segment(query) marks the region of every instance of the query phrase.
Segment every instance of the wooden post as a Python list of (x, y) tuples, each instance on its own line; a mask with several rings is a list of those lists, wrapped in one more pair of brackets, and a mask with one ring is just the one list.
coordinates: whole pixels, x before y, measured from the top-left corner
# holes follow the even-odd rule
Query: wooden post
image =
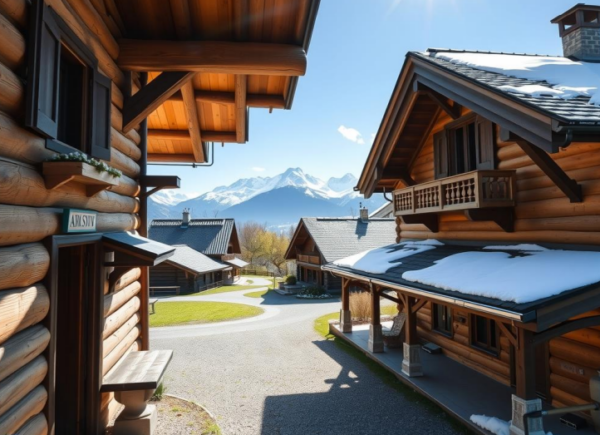
[[(524, 414), (534, 411), (542, 410), (542, 401), (536, 396), (535, 373), (535, 349), (533, 341), (534, 333), (526, 329), (517, 327), (517, 346), (515, 354), (516, 386), (516, 393), (512, 397), (512, 422), (510, 428), (510, 435), (521, 435), (525, 433), (525, 422), (523, 418)], [(529, 419), (528, 423), (529, 427), (529, 433), (533, 435), (544, 434), (542, 417)]]
[(405, 297), (406, 302), (405, 307), (406, 316), (405, 327), (405, 340), (403, 346), (403, 353), (402, 372), (408, 376), (412, 377), (423, 376), (422, 366), (420, 358), (420, 345), (418, 341), (417, 330), (417, 314), (415, 308), (415, 298), (410, 296)]
[(342, 307), (340, 311), (340, 328), (342, 332), (347, 333), (352, 333), (352, 325), (349, 296), (350, 280), (346, 278), (342, 278)]
[(369, 334), (368, 347), (371, 352), (375, 353), (379, 353), (384, 351), (382, 328), (380, 321), (380, 317), (381, 313), (380, 306), (379, 287), (370, 284), (371, 302), (371, 321)]

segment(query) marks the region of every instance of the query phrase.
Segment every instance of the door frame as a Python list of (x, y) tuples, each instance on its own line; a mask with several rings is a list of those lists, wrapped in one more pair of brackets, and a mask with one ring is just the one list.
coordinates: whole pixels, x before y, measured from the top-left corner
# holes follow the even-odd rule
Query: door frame
[(50, 265), (49, 270), (44, 281), (48, 290), (50, 301), (50, 310), (43, 323), (50, 332), (50, 341), (45, 353), (48, 364), (48, 372), (44, 381), (48, 396), (44, 411), (48, 422), (49, 434), (53, 435), (55, 431), (55, 410), (56, 352), (57, 301), (58, 295), (59, 249), (69, 247), (85, 245), (91, 245), (92, 261), (93, 266), (90, 270), (93, 275), (90, 279), (92, 285), (89, 291), (89, 309), (88, 340), (86, 367), (87, 376), (86, 389), (89, 395), (85, 412), (86, 422), (85, 433), (93, 434), (98, 433), (101, 401), (100, 389), (102, 382), (102, 340), (103, 318), (103, 291), (106, 271), (104, 265), (104, 251), (102, 241), (102, 233), (76, 235), (58, 235), (47, 238), (44, 242), (50, 255)]

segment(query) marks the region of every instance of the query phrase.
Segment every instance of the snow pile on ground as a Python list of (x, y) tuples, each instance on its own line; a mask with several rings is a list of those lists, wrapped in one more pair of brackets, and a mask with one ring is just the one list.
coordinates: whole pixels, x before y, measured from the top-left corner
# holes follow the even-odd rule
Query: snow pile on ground
[(547, 249), (542, 251), (522, 250), (513, 253), (501, 252), (465, 252), (449, 256), (436, 262), (433, 266), (419, 270), (404, 272), (403, 277), (406, 281), (417, 282), (446, 290), (450, 290), (472, 295), (476, 295), (518, 303), (526, 303), (552, 296), (573, 289), (600, 282), (600, 252), (555, 250)]
[(589, 104), (600, 105), (600, 63), (573, 61), (567, 58), (560, 57), (531, 56), (498, 54), (437, 52), (434, 57), (456, 64), (468, 66), (477, 69), (523, 79), (549, 82), (551, 87), (539, 85), (509, 86), (497, 86), (500, 90), (534, 96), (551, 96), (555, 98), (570, 99), (579, 96), (590, 97)]
[(509, 431), (510, 423), (495, 417), (488, 417), (485, 415), (471, 415), (470, 418), (471, 421), (478, 426), (491, 432), (497, 435), (509, 435)]
[(427, 239), (429, 240), (404, 242), (399, 244), (365, 251), (333, 262), (336, 266), (346, 267), (365, 272), (377, 274), (384, 273), (391, 268), (401, 264), (398, 261), (406, 257), (433, 249), (437, 246), (444, 244), (434, 239)]

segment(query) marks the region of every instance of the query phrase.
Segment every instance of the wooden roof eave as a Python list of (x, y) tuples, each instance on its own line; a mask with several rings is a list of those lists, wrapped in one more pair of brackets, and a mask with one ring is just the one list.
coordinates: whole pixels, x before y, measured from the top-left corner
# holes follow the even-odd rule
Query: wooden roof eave
[(296, 241), (301, 230), (304, 228), (307, 233), (309, 232), (305, 229), (305, 227), (303, 221), (303, 219), (301, 218), (286, 251), (284, 258), (287, 260), (292, 260), (296, 259), (296, 255), (295, 248)]

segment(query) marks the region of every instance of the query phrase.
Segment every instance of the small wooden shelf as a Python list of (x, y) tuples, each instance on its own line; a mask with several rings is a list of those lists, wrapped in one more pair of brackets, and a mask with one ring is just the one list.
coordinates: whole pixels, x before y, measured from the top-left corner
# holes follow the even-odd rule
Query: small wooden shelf
[(91, 197), (100, 192), (119, 184), (119, 179), (106, 172), (99, 172), (95, 167), (83, 162), (43, 162), (43, 173), (45, 181), (45, 185), (48, 190), (53, 190), (70, 182), (74, 182), (86, 185), (86, 196)]

